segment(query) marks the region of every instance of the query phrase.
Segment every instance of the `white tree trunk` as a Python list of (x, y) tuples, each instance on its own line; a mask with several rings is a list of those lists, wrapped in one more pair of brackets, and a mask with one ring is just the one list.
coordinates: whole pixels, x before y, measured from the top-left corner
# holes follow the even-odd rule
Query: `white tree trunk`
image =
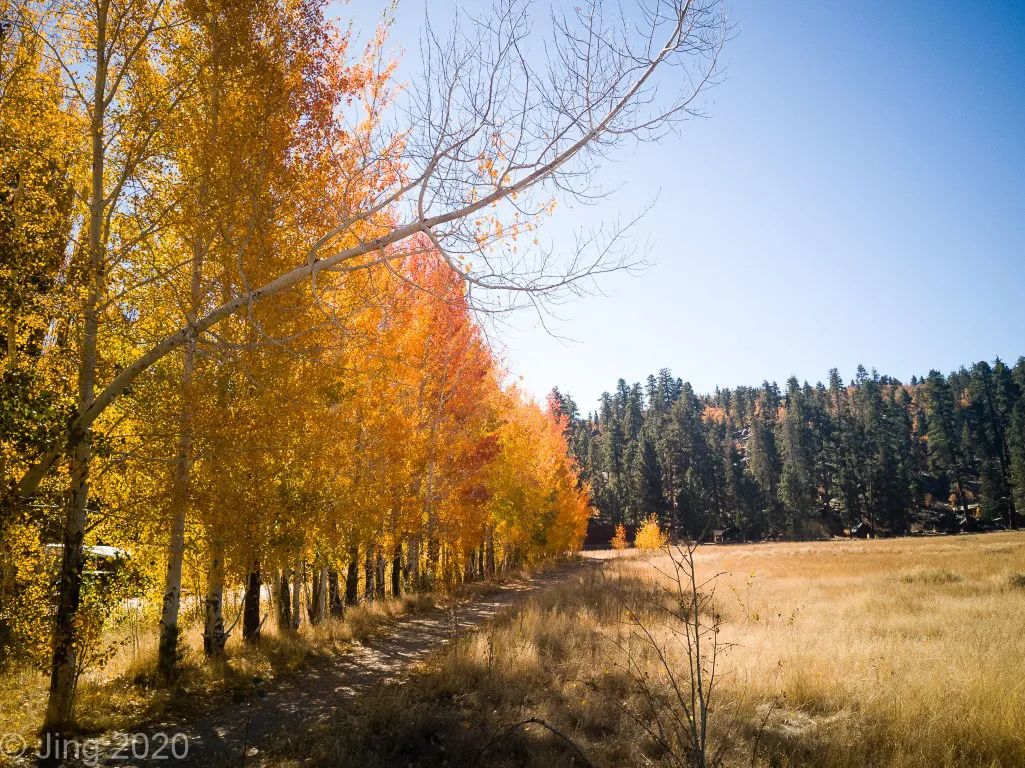
[(158, 655), (158, 670), (166, 681), (175, 677), (178, 657), (179, 619), (186, 520), (191, 464), (191, 443), (192, 407), (189, 398), (195, 346), (194, 342), (186, 346), (183, 356), (182, 387), (182, 400), (179, 418), (179, 431), (172, 479), (171, 498), (171, 525), (165, 574), (163, 602), (160, 623), (160, 637)]
[(272, 584), (274, 607), (276, 613), (278, 630), (285, 631), (291, 629), (291, 599), (288, 578), (288, 568), (280, 570), (275, 569)]
[[(84, 564), (83, 544), (88, 512), (90, 466), (92, 457), (91, 432), (88, 424), (72, 428), (68, 443), (72, 448), (69, 466), (70, 488), (62, 534), (62, 556), (59, 593), (52, 648), (50, 685), (43, 731), (48, 734), (61, 735), (72, 725), (74, 697), (78, 671), (77, 656), (78, 617)], [(105, 269), (105, 257), (102, 233), (104, 211), (106, 206), (104, 182), (105, 164), (105, 106), (108, 57), (106, 29), (109, 0), (100, 0), (96, 3), (97, 25), (95, 47), (97, 56), (93, 87), (92, 144), (88, 229), (87, 284), (82, 309), (82, 332), (80, 343), (77, 414), (80, 418), (95, 404), (98, 328), (99, 324), (98, 307), (103, 293)]]
[[(192, 434), (193, 410), (191, 389), (197, 341), (194, 333), (184, 344), (180, 393), (179, 432), (174, 461), (171, 494), (171, 521), (160, 630), (160, 641), (158, 655), (158, 669), (166, 681), (175, 677), (177, 662), (182, 566), (192, 458)], [(195, 325), (202, 300), (202, 273), (208, 247), (204, 221), (197, 224), (193, 237), (190, 282), (190, 301), (186, 315), (187, 325)], [(211, 100), (210, 123), (208, 127), (207, 146), (211, 144), (218, 130), (219, 98), (219, 80), (215, 75)], [(205, 208), (209, 197), (209, 167), (201, 176), (198, 208)]]
[(410, 583), (415, 591), (421, 591), (420, 560), (420, 536), (414, 535), (409, 538), (408, 561), (408, 565), (410, 573)]
[(301, 625), (302, 606), (301, 605), (301, 592), (304, 580), (303, 567), (301, 563), (297, 563), (296, 567), (292, 572), (292, 581), (291, 585), (292, 591), (291, 622), (291, 629), (297, 632)]
[(495, 573), (495, 558), (494, 537), (493, 528), (489, 526), (486, 533), (485, 548), (485, 560), (486, 574), (488, 578), (494, 577)]
[(204, 639), (204, 651), (208, 657), (218, 657), (223, 656), (227, 638), (224, 632), (223, 611), (224, 567), (223, 559), (224, 555), (222, 541), (216, 540), (211, 543), (210, 560), (207, 575), (207, 585), (205, 606)]
[(323, 623), (327, 617), (329, 582), (329, 577), (327, 565), (320, 567), (318, 576), (319, 588), (316, 595), (316, 601), (315, 612), (317, 623)]

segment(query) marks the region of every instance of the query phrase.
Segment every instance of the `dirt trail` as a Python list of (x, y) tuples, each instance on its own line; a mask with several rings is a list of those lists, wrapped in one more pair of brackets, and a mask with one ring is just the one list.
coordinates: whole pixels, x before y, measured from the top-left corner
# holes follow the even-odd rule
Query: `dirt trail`
[[(455, 637), (466, 634), (507, 608), (523, 603), (529, 595), (566, 581), (597, 562), (593, 560), (585, 560), (562, 565), (528, 579), (506, 582), (490, 593), (456, 605), (454, 609), (433, 609), (397, 620), (386, 635), (355, 644), (352, 650), (336, 657), (319, 658), (300, 671), (263, 685), (265, 695), (218, 707), (196, 719), (185, 722), (170, 720), (142, 728), (141, 732), (149, 734), (152, 750), (163, 741), (157, 734), (184, 734), (188, 739), (188, 755), (182, 758), (172, 756), (170, 744), (155, 758), (135, 759), (129, 747), (116, 754), (117, 744), (108, 739), (99, 750), (98, 765), (144, 766), (248, 766), (252, 768), (267, 764), (263, 758), (263, 747), (286, 729), (291, 739), (301, 738), (305, 730), (328, 719), (343, 702), (375, 685), (404, 675), (412, 665), (440, 649)], [(68, 761), (67, 765), (86, 764)], [(244, 750), (250, 753), (243, 761)]]

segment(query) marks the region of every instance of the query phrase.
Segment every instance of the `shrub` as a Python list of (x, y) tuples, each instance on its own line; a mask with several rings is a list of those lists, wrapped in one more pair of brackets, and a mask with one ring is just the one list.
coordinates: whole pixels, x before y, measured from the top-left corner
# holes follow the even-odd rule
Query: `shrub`
[(626, 549), (629, 545), (627, 540), (625, 526), (621, 524), (616, 526), (615, 534), (609, 543), (613, 549), (620, 550)]
[(961, 575), (945, 569), (927, 568), (921, 568), (904, 574), (902, 580), (906, 583), (911, 584), (915, 583), (926, 584), (950, 584), (962, 582), (964, 580)]
[(636, 535), (634, 545), (639, 549), (660, 549), (666, 546), (668, 540), (666, 535), (662, 532), (654, 515), (648, 517)]

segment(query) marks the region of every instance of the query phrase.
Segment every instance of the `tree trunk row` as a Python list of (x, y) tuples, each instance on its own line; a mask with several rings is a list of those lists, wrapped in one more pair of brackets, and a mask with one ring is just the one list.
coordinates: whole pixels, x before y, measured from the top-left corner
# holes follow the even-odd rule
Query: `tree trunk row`
[[(319, 625), (331, 617), (342, 617), (346, 606), (359, 604), (359, 546), (350, 549), (345, 572), (344, 593), (338, 571), (323, 564), (312, 568), (307, 581), (307, 568), (302, 563), (272, 572), (270, 582), (274, 615), (280, 631), (296, 633), (302, 625), (302, 589), (307, 588), (308, 601), (306, 609), (311, 625)], [(211, 543), (211, 556), (206, 576), (203, 641), (205, 655), (212, 658), (222, 657), (231, 629), (225, 629), (224, 606), (225, 573), (224, 568), (224, 541), (215, 539)], [(493, 532), (488, 530), (480, 546), (462, 553), (463, 570), (459, 569), (455, 551), (428, 543), (427, 553), (442, 570), (442, 579), (448, 584), (486, 579), (495, 576), (496, 564)], [(401, 542), (394, 546), (390, 564), (390, 593), (396, 598), (403, 593), (403, 579), (414, 590), (429, 589), (428, 576), (420, 568), (421, 542), (417, 536), (407, 541), (405, 559)], [(255, 561), (245, 583), (241, 615), (243, 641), (250, 643), (258, 641), (263, 622), (261, 615), (261, 591), (264, 584), (259, 562)], [(371, 546), (363, 551), (363, 602), (385, 599), (388, 561), (381, 546)], [(161, 621), (161, 644), (168, 643), (177, 657), (177, 622), (167, 623)], [(179, 592), (170, 598), (180, 601), (180, 572), (177, 576)], [(173, 676), (174, 665), (166, 669), (161, 665), (161, 671)], [(82, 550), (69, 541), (71, 552)], [(73, 663), (74, 649), (70, 648), (71, 658), (64, 663)], [(61, 685), (70, 684), (61, 676)], [(69, 514), (75, 510), (73, 503), (69, 508)]]

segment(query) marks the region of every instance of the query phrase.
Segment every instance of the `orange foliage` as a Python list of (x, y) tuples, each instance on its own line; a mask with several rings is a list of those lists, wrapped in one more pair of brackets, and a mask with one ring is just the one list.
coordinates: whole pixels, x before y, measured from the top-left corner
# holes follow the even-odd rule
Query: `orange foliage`
[(616, 526), (615, 533), (610, 542), (610, 546), (614, 549), (619, 550), (623, 550), (629, 547), (625, 527), (622, 523)]
[(724, 410), (720, 407), (708, 404), (704, 408), (702, 414), (702, 419), (707, 423), (713, 423), (722, 424), (726, 422), (727, 416)]

